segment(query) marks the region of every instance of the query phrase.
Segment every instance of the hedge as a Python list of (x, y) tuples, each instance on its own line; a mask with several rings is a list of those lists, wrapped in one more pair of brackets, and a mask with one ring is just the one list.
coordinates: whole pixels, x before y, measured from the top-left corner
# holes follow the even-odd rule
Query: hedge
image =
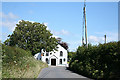
[(105, 79), (112, 78), (120, 78), (120, 54), (119, 52), (120, 48), (118, 43), (120, 43), (120, 41), (118, 42), (113, 42), (102, 44), (97, 45), (99, 46), (93, 46), (90, 44), (88, 44), (88, 47), (79, 46), (76, 53), (77, 53), (76, 56), (72, 57), (72, 58), (69, 65), (70, 70), (71, 70), (78, 73), (93, 79), (95, 78), (99, 79), (100, 78), (107, 78)]

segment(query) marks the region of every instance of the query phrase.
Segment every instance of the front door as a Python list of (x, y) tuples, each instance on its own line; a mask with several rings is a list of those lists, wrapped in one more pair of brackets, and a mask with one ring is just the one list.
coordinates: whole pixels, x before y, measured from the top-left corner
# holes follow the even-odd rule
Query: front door
[(56, 59), (51, 59), (51, 64), (52, 66), (56, 66)]

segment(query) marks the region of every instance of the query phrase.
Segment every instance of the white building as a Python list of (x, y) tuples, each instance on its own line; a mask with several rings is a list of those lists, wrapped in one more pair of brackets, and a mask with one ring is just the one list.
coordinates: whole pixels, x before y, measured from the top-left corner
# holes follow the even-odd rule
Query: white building
[(39, 60), (43, 60), (41, 61), (46, 62), (49, 66), (53, 65), (51, 66), (68, 66), (67, 61), (68, 54), (67, 50), (62, 47), (62, 46), (58, 44), (57, 47), (58, 47), (56, 52), (55, 50), (50, 52), (46, 52), (46, 51), (42, 49), (41, 52), (41, 53), (34, 54), (36, 55), (34, 57)]

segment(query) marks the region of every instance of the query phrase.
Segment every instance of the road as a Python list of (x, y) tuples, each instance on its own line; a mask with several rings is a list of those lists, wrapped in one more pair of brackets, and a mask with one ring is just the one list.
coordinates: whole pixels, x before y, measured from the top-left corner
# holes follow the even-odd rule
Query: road
[(87, 78), (80, 75), (72, 72), (66, 69), (68, 68), (65, 67), (50, 67), (42, 69), (38, 77), (39, 78), (83, 78), (87, 80), (89, 80)]

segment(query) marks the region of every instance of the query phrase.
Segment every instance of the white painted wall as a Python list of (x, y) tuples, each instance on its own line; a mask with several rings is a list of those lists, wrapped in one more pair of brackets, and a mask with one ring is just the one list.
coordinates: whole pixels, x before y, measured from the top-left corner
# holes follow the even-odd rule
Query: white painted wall
[[(46, 58), (48, 58), (49, 62), (48, 66), (49, 65), (50, 67), (51, 63), (51, 59), (56, 59), (56, 66), (67, 66), (67, 57), (68, 55), (67, 50), (62, 47), (62, 46), (58, 44), (57, 47), (59, 48), (57, 50), (59, 51), (55, 51), (55, 50), (48, 53), (49, 55), (50, 56), (46, 56), (46, 52), (47, 54), (46, 50), (45, 53), (42, 48), (41, 53), (45, 54), (44, 55), (44, 56), (39, 55), (41, 56), (41, 60), (44, 62), (46, 62)], [(60, 56), (60, 51), (64, 52), (63, 53), (63, 56)], [(60, 59), (62, 59), (62, 64), (60, 64)], [(51, 55), (49, 54), (52, 53)], [(65, 62), (64, 60), (65, 58)]]
[(34, 55), (34, 58), (38, 60), (42, 59), (41, 58), (41, 53), (38, 53)]

